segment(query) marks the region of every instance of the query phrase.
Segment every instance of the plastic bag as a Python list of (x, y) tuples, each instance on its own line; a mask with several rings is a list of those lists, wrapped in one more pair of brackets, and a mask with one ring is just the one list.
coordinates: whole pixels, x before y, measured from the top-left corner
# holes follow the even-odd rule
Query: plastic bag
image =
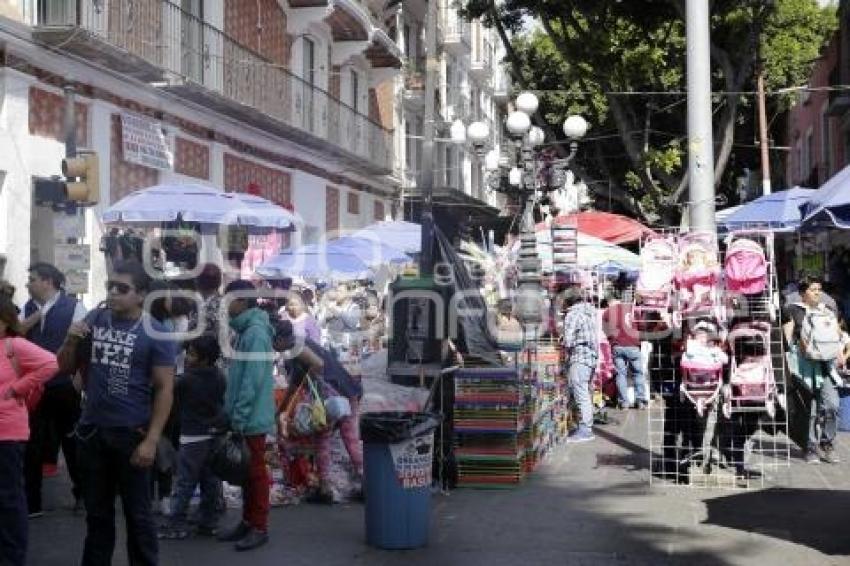
[(347, 398), (336, 395), (327, 398), (324, 403), (326, 413), (329, 420), (335, 422), (347, 417), (351, 416), (351, 406), (349, 401)]
[(439, 426), (442, 420), (441, 415), (433, 413), (407, 412), (384, 412), (378, 413), (365, 414), (361, 416), (360, 425), (361, 438), (365, 442), (383, 443), (392, 444), (426, 435)]
[(240, 433), (230, 432), (215, 438), (210, 461), (210, 467), (216, 476), (230, 484), (241, 486), (245, 484), (248, 478), (250, 467), (250, 451), (244, 438)]
[(379, 378), (364, 377), (362, 381), (364, 393), (359, 409), (360, 413), (367, 413), (391, 411), (420, 411), (429, 397), (429, 390), (424, 388), (403, 386), (394, 384)]

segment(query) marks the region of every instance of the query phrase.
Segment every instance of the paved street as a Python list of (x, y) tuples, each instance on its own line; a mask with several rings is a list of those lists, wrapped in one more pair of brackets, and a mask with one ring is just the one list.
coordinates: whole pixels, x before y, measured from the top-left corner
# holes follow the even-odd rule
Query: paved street
[[(648, 455), (645, 451), (646, 412), (614, 413), (621, 421), (602, 428), (595, 443), (560, 448), (521, 488), (510, 491), (459, 490), (434, 498), (432, 539), (429, 548), (406, 552), (384, 552), (365, 546), (362, 505), (330, 506), (303, 505), (272, 511), (272, 543), (249, 555), (236, 554), (226, 545), (204, 540), (162, 543), (163, 566), (243, 564), (296, 566), (438, 564), (442, 566), (465, 565), (568, 564), (573, 565), (620, 564), (754, 565), (777, 564), (788, 566), (850, 564), (850, 539), (846, 528), (850, 499), (848, 466), (806, 466), (797, 455), (790, 468), (769, 479), (781, 486), (758, 491), (710, 490), (649, 485)], [(55, 511), (32, 523), (31, 566), (66, 566), (75, 563), (81, 547), (84, 522), (65, 511)], [(850, 458), (850, 439), (845, 435), (840, 449), (846, 463)], [(126, 564), (123, 546), (117, 551), (115, 564)], [(53, 490), (61, 488), (60, 480), (47, 480)]]

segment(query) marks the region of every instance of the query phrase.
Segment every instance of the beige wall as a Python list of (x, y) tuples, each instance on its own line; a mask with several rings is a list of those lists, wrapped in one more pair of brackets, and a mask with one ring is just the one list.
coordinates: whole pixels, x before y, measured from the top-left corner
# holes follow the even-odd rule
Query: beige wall
[(23, 8), (22, 6), (23, 0), (0, 0), (0, 16), (2, 16), (20, 21), (22, 21), (23, 15)]

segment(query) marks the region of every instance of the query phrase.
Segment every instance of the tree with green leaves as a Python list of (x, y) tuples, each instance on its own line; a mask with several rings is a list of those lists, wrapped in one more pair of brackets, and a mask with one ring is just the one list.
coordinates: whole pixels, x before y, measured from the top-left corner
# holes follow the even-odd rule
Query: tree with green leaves
[[(536, 121), (552, 134), (559, 135), (558, 122), (570, 113), (581, 112), (594, 126), (575, 166), (585, 177), (605, 180), (603, 192), (617, 201), (622, 209), (642, 219), (676, 222), (687, 195), (687, 138), (685, 0), (465, 0), (463, 8), (469, 17), (480, 18), (499, 33), (507, 52), (506, 61), (516, 88), (540, 92), (541, 104)], [(711, 0), (711, 46), (716, 180), (721, 191), (729, 187), (734, 172), (727, 169), (735, 154), (735, 136), (753, 126), (755, 102), (754, 91), (756, 65), (762, 64), (769, 90), (804, 85), (823, 45), (836, 28), (835, 9), (819, 7), (816, 0)], [(769, 101), (774, 114), (786, 110), (790, 98), (775, 96)], [(757, 169), (758, 161), (747, 164)]]

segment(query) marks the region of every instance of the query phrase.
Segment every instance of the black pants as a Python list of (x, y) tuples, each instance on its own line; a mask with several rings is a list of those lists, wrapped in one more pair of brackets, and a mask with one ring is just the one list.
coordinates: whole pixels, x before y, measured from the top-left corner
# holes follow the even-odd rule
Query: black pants
[(0, 566), (24, 566), (26, 562), (26, 557), (28, 533), (28, 523), (26, 501), (23, 488), (23, 463), (25, 446), (25, 442), (7, 441), (0, 441)]
[(48, 448), (52, 438), (57, 438), (61, 446), (72, 482), (72, 488), (75, 499), (81, 496), (77, 463), (77, 452), (76, 439), (73, 432), (80, 415), (80, 396), (71, 383), (46, 389), (37, 409), (30, 414), (30, 438), (26, 448), (25, 467), (26, 491), (29, 513), (42, 511), (42, 466), (46, 460)]
[(78, 442), (79, 459), (83, 480), (83, 491), (87, 515), (87, 531), (82, 562), (82, 566), (110, 566), (116, 539), (115, 514), (115, 499), (118, 494), (121, 498), (126, 522), (128, 559), (131, 566), (148, 566), (157, 564), (158, 548), (156, 529), (151, 507), (150, 484), (150, 469), (137, 468), (130, 464), (130, 458), (142, 439), (141, 433), (128, 429), (92, 429), (80, 426)]

